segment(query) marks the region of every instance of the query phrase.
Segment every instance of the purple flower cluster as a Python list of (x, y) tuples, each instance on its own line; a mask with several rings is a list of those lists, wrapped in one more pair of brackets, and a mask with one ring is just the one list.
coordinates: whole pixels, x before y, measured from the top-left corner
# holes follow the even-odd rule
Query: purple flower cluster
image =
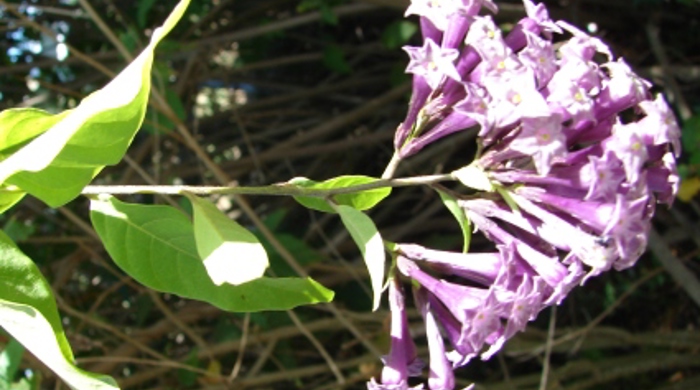
[[(454, 175), (478, 193), (463, 196), (458, 202), (471, 224), (495, 244), (493, 253), (457, 253), (433, 250), (412, 244), (396, 244), (389, 293), (392, 315), (392, 347), (379, 383), (373, 379), (368, 385), (369, 390), (408, 389), (408, 376), (420, 376), (420, 363), (409, 333), (399, 276), (412, 279), (414, 300), (424, 318), (430, 357), (428, 387), (433, 390), (455, 388), (453, 369), (464, 365), (477, 355), (488, 359), (548, 305), (559, 304), (573, 287), (612, 268), (619, 270), (632, 266), (644, 251), (656, 202), (671, 204), (679, 187), (675, 164), (681, 134), (672, 112), (662, 97), (650, 94), (650, 84), (636, 75), (622, 59), (615, 59), (606, 44), (566, 23), (551, 21), (544, 5), (523, 0), (527, 14), (505, 37), (490, 16), (477, 16), (483, 6), (495, 13), (496, 5), (490, 0), (413, 0), (406, 14), (419, 15), (424, 41), (423, 47), (405, 47), (411, 59), (407, 71), (413, 74), (413, 93), (406, 118), (396, 131), (395, 146), (400, 157), (410, 156), (434, 141), (453, 133), (478, 126), (478, 155), (473, 163)], [(552, 44), (554, 32), (568, 39)]]

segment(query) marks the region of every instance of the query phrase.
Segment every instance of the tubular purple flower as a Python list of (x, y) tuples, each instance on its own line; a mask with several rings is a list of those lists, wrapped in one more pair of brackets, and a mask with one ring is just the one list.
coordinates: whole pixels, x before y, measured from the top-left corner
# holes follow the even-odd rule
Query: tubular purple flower
[(532, 117), (522, 117), (522, 128), (519, 133), (509, 144), (510, 149), (532, 157), (538, 173), (543, 176), (547, 175), (556, 158), (564, 157), (567, 151), (565, 142), (566, 140), (562, 132), (561, 120), (559, 116), (554, 113), (548, 116)]
[(471, 119), (480, 125), (478, 136), (484, 136), (491, 130), (494, 124), (494, 120), (492, 112), (488, 109), (491, 99), (486, 89), (474, 83), (464, 82), (464, 86), (466, 97), (454, 104), (454, 111)]
[(624, 195), (618, 194), (613, 212), (604, 233), (613, 239), (619, 255), (623, 259), (629, 259), (633, 262), (642, 254), (638, 250), (646, 247), (646, 238), (650, 225), (650, 216), (647, 212), (649, 203), (648, 195), (635, 199), (629, 199)]
[[(383, 360), (385, 365), (382, 372), (382, 384), (377, 383), (373, 378), (368, 384), (368, 390), (408, 390), (408, 378), (411, 374), (415, 375), (417, 359), (416, 350), (408, 328), (408, 321), (405, 307), (404, 296), (400, 285), (396, 279), (389, 280), (389, 302), (392, 315), (390, 336), (391, 334), (391, 349), (389, 355), (385, 356)], [(415, 387), (412, 389), (419, 389), (423, 387)], [(419, 370), (417, 374), (421, 374)]]
[(495, 280), (499, 272), (504, 265), (504, 261), (500, 252), (481, 253), (463, 253), (449, 252), (429, 249), (415, 244), (397, 244), (395, 249), (406, 257), (414, 261), (424, 262), (427, 267), (445, 274), (458, 276), (465, 279), (487, 286), (491, 285)]
[[(406, 118), (397, 131), (395, 141), (397, 155), (404, 159), (448, 134), (469, 129), (477, 131), (478, 154), (472, 164), (452, 174), (473, 191), (457, 201), (471, 225), (496, 247), (483, 253), (456, 253), (429, 249), (415, 244), (395, 244), (395, 279), (402, 275), (414, 281), (417, 303), (426, 325), (431, 361), (430, 389), (451, 389), (455, 383), (446, 361), (454, 368), (467, 364), (476, 354), (487, 360), (544, 308), (561, 302), (574, 286), (611, 269), (620, 270), (634, 265), (645, 247), (656, 202), (671, 204), (678, 191), (679, 179), (675, 159), (680, 151), (680, 129), (664, 97), (650, 94), (650, 84), (635, 74), (622, 58), (614, 58), (606, 43), (563, 21), (552, 22), (543, 3), (523, 0), (527, 15), (505, 36), (489, 16), (476, 16), (482, 5), (493, 9), (491, 1), (467, 0), (441, 1), (413, 0), (408, 12), (420, 15), (425, 41), (422, 48), (406, 48), (411, 57), (408, 72), (415, 74), (413, 94)], [(552, 34), (567, 34), (566, 38), (552, 45)], [(445, 342), (454, 349), (445, 353)]]
[(536, 22), (539, 27), (545, 32), (550, 33), (555, 32), (561, 34), (563, 30), (557, 24), (550, 19), (549, 14), (544, 4), (542, 3), (536, 5), (530, 0), (523, 0), (524, 5), (528, 18)]
[(533, 278), (528, 275), (523, 275), (521, 282), (516, 291), (512, 302), (510, 306), (510, 312), (507, 317), (508, 319), (503, 336), (504, 341), (510, 338), (517, 333), (525, 329), (527, 322), (534, 320), (536, 316), (543, 306), (543, 293), (544, 287), (541, 280), (537, 278)]
[(428, 297), (428, 292), (424, 289), (419, 287), (414, 290), (414, 295), (417, 306), (425, 323), (430, 359), (428, 386), (432, 390), (450, 390), (454, 388), (455, 380), (451, 365), (447, 358), (443, 339), (435, 317), (430, 309), (430, 303)]
[(624, 169), (627, 181), (633, 183), (638, 181), (642, 172), (642, 168), (648, 159), (648, 152), (642, 138), (639, 136), (637, 128), (638, 126), (636, 122), (625, 124), (618, 123), (614, 126), (612, 137), (608, 138), (603, 144), (606, 154), (610, 154), (622, 162)]
[(567, 274), (566, 268), (558, 262), (558, 258), (549, 255), (537, 249), (530, 243), (523, 240), (523, 237), (517, 238), (510, 234), (496, 223), (489, 219), (471, 210), (467, 209), (467, 215), (474, 225), (487, 237), (499, 244), (506, 245), (513, 245), (517, 253), (522, 260), (535, 270), (540, 277), (549, 285), (554, 287), (564, 279)]
[(511, 50), (506, 44), (501, 34), (501, 30), (497, 27), (490, 16), (485, 16), (481, 17), (477, 16), (471, 25), (464, 42), (474, 48), (480, 56), (483, 61), (496, 65), (512, 54)]
[(676, 121), (673, 113), (663, 97), (660, 93), (653, 101), (643, 101), (639, 103), (639, 107), (643, 110), (646, 116), (638, 122), (638, 128), (644, 136), (650, 138), (652, 145), (670, 144), (676, 157), (680, 156), (681, 147), (680, 145), (681, 131)]
[(427, 19), (438, 29), (444, 32), (447, 28), (449, 21), (449, 16), (457, 12), (457, 1), (443, 1), (421, 0), (411, 0), (411, 3), (408, 7), (405, 13), (405, 16), (414, 15), (418, 15)]
[(615, 207), (615, 203), (610, 203), (590, 201), (585, 201), (582, 199), (571, 198), (552, 194), (545, 191), (540, 188), (524, 186), (516, 189), (514, 192), (526, 198), (559, 210), (571, 215), (597, 233), (602, 234), (606, 227)]
[(555, 58), (555, 53), (552, 45), (550, 41), (539, 37), (538, 35), (526, 31), (525, 36), (527, 40), (527, 45), (517, 54), (519, 61), (534, 72), (538, 89), (547, 85), (557, 70), (557, 66)]
[(463, 286), (437, 279), (423, 271), (412, 261), (400, 255), (397, 257), (397, 266), (399, 271), (404, 275), (413, 279), (437, 297), (455, 316), (463, 324), (466, 319), (466, 311), (476, 309), (479, 305), (481, 300), (485, 294), (485, 290), (472, 287)]
[(519, 193), (512, 193), (511, 197), (523, 211), (524, 211), (543, 222), (539, 230), (540, 237), (561, 249), (569, 252), (569, 256), (573, 255), (577, 259), (592, 268), (590, 276), (594, 276), (604, 271), (609, 270), (614, 261), (619, 258), (613, 248), (609, 246), (607, 238), (597, 234), (588, 233), (568, 222), (561, 217), (530, 201)]
[(415, 75), (413, 76), (412, 93), (406, 118), (398, 127), (394, 139), (394, 147), (401, 154), (408, 140), (415, 128), (416, 123), (421, 110), (430, 95), (432, 90), (423, 76)]

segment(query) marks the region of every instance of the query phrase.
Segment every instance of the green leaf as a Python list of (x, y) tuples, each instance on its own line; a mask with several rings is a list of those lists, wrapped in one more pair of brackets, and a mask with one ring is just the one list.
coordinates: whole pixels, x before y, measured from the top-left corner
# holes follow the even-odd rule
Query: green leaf
[(0, 185), (0, 214), (5, 212), (21, 200), (26, 194), (26, 192), (22, 191), (15, 187), (9, 188), (3, 185)]
[(41, 371), (32, 371), (32, 376), (29, 378), (22, 378), (17, 382), (13, 383), (10, 388), (10, 390), (41, 390)]
[(700, 145), (700, 114), (697, 114), (684, 121), (682, 128), (682, 136), (681, 138), (684, 150), (696, 151)]
[[(315, 262), (322, 260), (322, 256), (313, 248), (306, 243), (301, 239), (291, 234), (285, 233), (274, 232), (275, 239), (288, 251), (293, 254), (299, 265), (306, 266)], [(258, 238), (265, 248), (270, 260), (270, 267), (277, 276), (291, 276), (296, 275), (294, 269), (290, 267), (281, 255), (277, 251), (275, 247), (260, 233)]]
[(12, 383), (17, 372), (25, 349), (21, 344), (14, 339), (10, 339), (3, 349), (0, 353), (0, 388), (2, 388), (3, 383), (8, 384)]
[(74, 389), (117, 389), (116, 382), (109, 376), (93, 374), (82, 370), (74, 365), (74, 357), (64, 333), (58, 311), (50, 287), (34, 263), (20, 251), (8, 236), (0, 231), (0, 325), (19, 342)]
[(323, 52), (323, 64), (331, 70), (338, 73), (343, 74), (347, 74), (351, 72), (351, 68), (346, 59), (343, 50), (339, 46), (331, 44), (331, 45), (326, 46)]
[(331, 7), (326, 4), (323, 4), (320, 8), (320, 13), (323, 21), (333, 26), (338, 25), (338, 18), (331, 8)]
[(377, 309), (380, 303), (383, 285), (385, 268), (386, 255), (384, 250), (383, 241), (376, 227), (370, 218), (363, 212), (349, 206), (341, 205), (332, 205), (338, 214), (339, 214), (344, 225), (359, 248), (361, 252), (369, 273), (373, 292), (373, 310)]
[(137, 13), (137, 18), (136, 18), (138, 26), (142, 29), (146, 28), (147, 18), (149, 12), (152, 8), (156, 2), (156, 0), (141, 0), (136, 4), (138, 4)]
[(26, 223), (20, 222), (17, 219), (17, 215), (15, 214), (10, 217), (4, 225), (2, 229), (7, 236), (12, 240), (16, 242), (25, 240), (29, 238), (35, 231), (35, 222)]
[(58, 121), (32, 111), (15, 112), (14, 115), (24, 115), (24, 119), (10, 130), (13, 134), (27, 131), (39, 135), (28, 144), (0, 163), (0, 183), (14, 184), (53, 207), (61, 206), (78, 196), (83, 188), (107, 165), (117, 164), (122, 158), (143, 121), (151, 85), (151, 70), (155, 47), (180, 19), (190, 0), (181, 0), (162, 26), (154, 31), (150, 43), (142, 53), (114, 79), (103, 88), (86, 97), (77, 108), (58, 115)]
[(125, 30), (120, 32), (118, 37), (121, 42), (129, 53), (134, 53), (140, 45), (139, 44), (139, 38), (140, 32), (130, 26)]
[[(391, 193), (391, 187), (383, 187), (347, 194), (341, 194), (333, 196), (332, 199), (336, 204), (349, 206), (358, 210), (366, 210), (372, 208)], [(381, 179), (365, 176), (353, 175), (355, 176), (341, 176), (321, 182), (316, 182), (306, 178), (300, 177), (290, 180), (289, 183), (298, 187), (322, 190), (337, 189), (372, 183)], [(302, 196), (298, 196), (293, 198), (301, 204), (308, 208), (320, 211), (332, 213), (336, 211), (322, 198)]]
[(110, 196), (91, 201), (91, 220), (107, 251), (122, 270), (147, 287), (163, 292), (171, 293), (184, 297), (208, 302), (224, 310), (238, 312), (269, 310), (285, 310), (301, 305), (332, 301), (333, 293), (310, 278), (260, 278), (238, 286), (226, 284), (219, 286), (213, 284), (197, 251), (192, 223), (185, 214), (170, 206), (126, 204)]
[(418, 30), (418, 28), (416, 24), (412, 22), (404, 20), (400, 20), (393, 23), (386, 27), (382, 35), (381, 40), (386, 47), (390, 49), (396, 49), (407, 43), (410, 39)]
[(14, 109), (10, 109), (0, 112), (0, 161), (16, 151), (17, 149), (44, 132), (67, 115), (71, 111), (66, 111), (57, 115), (53, 115), (40, 109), (30, 108), (18, 108)]
[(233, 220), (228, 217), (207, 200), (188, 194), (194, 210), (194, 232), (197, 251), (212, 281), (217, 285), (228, 283), (234, 285), (239, 285), (261, 277), (269, 265), (267, 254), (264, 248), (255, 235)]
[(516, 201), (513, 199), (510, 192), (501, 186), (499, 185), (495, 187), (496, 191), (500, 194), (506, 203), (511, 209), (513, 213), (517, 215), (521, 215), (521, 213)]
[(468, 253), (471, 239), (471, 224), (463, 209), (459, 206), (456, 199), (450, 195), (440, 190), (436, 190), (438, 193), (443, 203), (446, 207), (453, 215), (459, 224), (463, 235), (463, 253)]

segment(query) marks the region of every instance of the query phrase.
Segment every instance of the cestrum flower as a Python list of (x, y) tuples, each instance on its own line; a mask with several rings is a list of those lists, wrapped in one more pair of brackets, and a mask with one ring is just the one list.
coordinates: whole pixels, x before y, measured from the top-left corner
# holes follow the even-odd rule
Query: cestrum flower
[[(496, 13), (496, 5), (490, 0), (413, 0), (406, 14), (419, 15), (423, 36), (422, 48), (405, 47), (411, 58), (407, 71), (413, 74), (413, 91), (406, 117), (396, 130), (395, 147), (399, 159), (411, 156), (433, 142), (454, 133), (471, 129), (477, 133), (478, 153), (472, 164), (454, 172), (453, 176), (473, 191), (456, 199), (470, 224), (493, 243), (493, 250), (479, 253), (462, 253), (434, 250), (413, 244), (395, 244), (389, 293), (393, 319), (392, 348), (380, 383), (373, 379), (369, 389), (407, 389), (407, 377), (421, 375), (412, 341), (408, 333), (400, 279), (411, 279), (415, 303), (425, 322), (429, 357), (428, 389), (453, 389), (456, 383), (452, 369), (465, 365), (474, 357), (489, 358), (547, 306), (560, 303), (572, 288), (610, 269), (620, 270), (633, 266), (644, 251), (656, 203), (671, 204), (680, 185), (674, 159), (680, 154), (680, 131), (671, 109), (661, 95), (652, 95), (650, 83), (636, 75), (624, 59), (616, 58), (602, 41), (565, 22), (552, 22), (544, 5), (523, 0), (527, 15), (507, 34), (502, 33), (490, 16), (478, 16), (481, 6)], [(566, 39), (552, 46), (553, 34), (563, 34)]]

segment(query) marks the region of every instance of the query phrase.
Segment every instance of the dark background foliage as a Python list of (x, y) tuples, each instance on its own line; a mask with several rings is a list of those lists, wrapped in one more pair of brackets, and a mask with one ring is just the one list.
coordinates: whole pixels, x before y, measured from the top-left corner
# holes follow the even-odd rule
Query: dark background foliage
[[(414, 19), (402, 17), (408, 0), (194, 0), (186, 16), (158, 50), (153, 85), (165, 95), (178, 118), (150, 109), (143, 128), (122, 164), (106, 169), (96, 181), (105, 184), (215, 184), (212, 176), (173, 129), (178, 122), (190, 130), (216, 163), (241, 185), (272, 183), (303, 175), (318, 180), (344, 174), (380, 175), (391, 156), (393, 131), (404, 116), (409, 92), (408, 78), (403, 72), (408, 58), (399, 48), (406, 42), (418, 43)], [(295, 309), (303, 324), (294, 324), (286, 313), (230, 314), (201, 303), (150, 292), (118, 271), (87, 224), (87, 203), (83, 198), (57, 210), (48, 209), (38, 201), (28, 198), (1, 219), (2, 226), (42, 268), (57, 296), (68, 336), (82, 367), (114, 375), (125, 389), (309, 389), (364, 388), (364, 382), (381, 371), (381, 361), (372, 353), (387, 351), (388, 310), (371, 313), (366, 275), (357, 250), (335, 217), (304, 210), (288, 198), (249, 198), (259, 215), (310, 274), (338, 294), (334, 306), (353, 326), (339, 320), (327, 306)], [(598, 35), (669, 98), (683, 124), (682, 197), (671, 209), (659, 208), (649, 249), (634, 269), (606, 274), (575, 290), (557, 310), (543, 312), (527, 331), (514, 338), (499, 355), (487, 362), (476, 361), (457, 373), (463, 386), (474, 381), (488, 389), (539, 389), (543, 370), (548, 374), (547, 389), (700, 389), (700, 336), (697, 332), (700, 286), (697, 281), (700, 207), (693, 197), (700, 187), (700, 3), (696, 0), (563, 0), (546, 2), (554, 18), (567, 20)], [(175, 0), (66, 0), (0, 1), (0, 108), (37, 107), (56, 112), (74, 107), (80, 99), (109, 81), (127, 62), (117, 46), (134, 55), (147, 41), (152, 27), (161, 22), (174, 6)], [(461, 237), (456, 223), (431, 191), (404, 188), (370, 213), (387, 239), (458, 250)], [(474, 150), (473, 136), (464, 132), (431, 146), (399, 167), (399, 176), (445, 172), (468, 163)], [(61, 388), (52, 373), (26, 353), (21, 375), (42, 376), (41, 388)], [(518, 1), (497, 1), (502, 10), (496, 18), (505, 30), (525, 14)], [(293, 273), (268, 243), (273, 268), (278, 275)], [(228, 199), (220, 198), (219, 205), (244, 224), (250, 223)], [(142, 203), (185, 202), (148, 196), (126, 199)], [(411, 312), (419, 345), (424, 346), (418, 313)], [(319, 341), (330, 357), (325, 360), (308, 335)], [(106, 25), (100, 28), (85, 4), (89, 4)], [(332, 374), (331, 365), (341, 371), (343, 384)], [(475, 248), (486, 245), (476, 238)], [(0, 335), (0, 347), (8, 340)]]

